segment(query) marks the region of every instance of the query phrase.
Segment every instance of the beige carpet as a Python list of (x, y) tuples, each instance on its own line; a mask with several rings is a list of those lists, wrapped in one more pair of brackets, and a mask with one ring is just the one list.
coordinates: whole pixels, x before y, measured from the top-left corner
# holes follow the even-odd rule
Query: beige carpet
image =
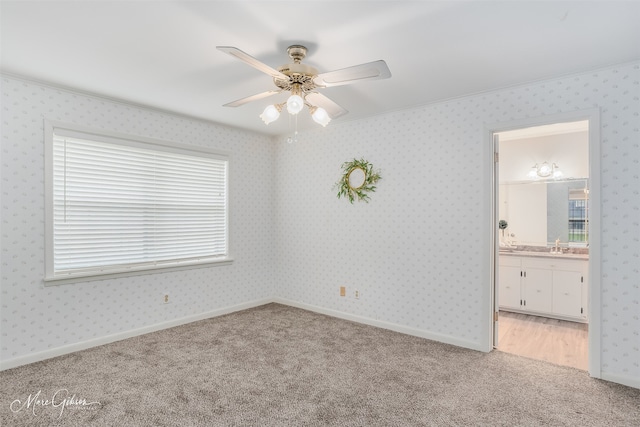
[[(497, 352), (484, 354), (276, 304), (269, 305), (142, 336), (2, 372), (0, 376), (0, 420), (2, 426), (320, 426), (483, 426), (640, 426), (640, 390), (589, 378), (585, 372)], [(30, 395), (40, 400), (28, 405)]]

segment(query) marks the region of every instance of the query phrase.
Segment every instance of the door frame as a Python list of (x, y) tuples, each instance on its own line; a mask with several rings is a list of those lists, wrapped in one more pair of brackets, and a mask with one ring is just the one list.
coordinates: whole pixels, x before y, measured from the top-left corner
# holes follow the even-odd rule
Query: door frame
[(485, 167), (485, 198), (487, 218), (487, 230), (485, 236), (489, 248), (486, 258), (488, 266), (490, 284), (485, 301), (486, 324), (485, 329), (486, 344), (484, 347), (489, 351), (493, 350), (494, 337), (497, 333), (498, 326), (495, 315), (498, 311), (497, 300), (498, 258), (499, 244), (497, 228), (498, 219), (498, 173), (496, 133), (518, 129), (572, 121), (588, 120), (589, 124), (588, 136), (590, 197), (589, 210), (589, 247), (588, 320), (588, 371), (591, 377), (601, 378), (601, 201), (600, 130), (600, 108), (589, 109), (485, 125), (484, 136), (484, 145), (486, 156)]

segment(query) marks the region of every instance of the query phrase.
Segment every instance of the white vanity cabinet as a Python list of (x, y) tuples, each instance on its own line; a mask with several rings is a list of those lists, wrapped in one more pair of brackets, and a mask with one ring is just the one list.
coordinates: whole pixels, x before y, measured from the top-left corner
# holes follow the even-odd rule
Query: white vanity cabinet
[(552, 257), (538, 257), (511, 255), (501, 255), (499, 259), (499, 286), (498, 293), (500, 309), (582, 322), (587, 322), (587, 316), (588, 288), (587, 283), (588, 261), (584, 259)]
[(499, 305), (501, 309), (512, 309), (519, 310), (522, 306), (522, 295), (521, 291), (522, 273), (521, 258), (513, 256), (500, 256), (499, 261), (499, 273), (498, 277), (499, 283), (499, 291), (498, 295), (499, 301)]
[(521, 283), (521, 289), (524, 309), (535, 312), (542, 313), (551, 313), (553, 305), (552, 297), (553, 295), (553, 272), (547, 269), (530, 267), (525, 266), (525, 260), (523, 260), (523, 279)]

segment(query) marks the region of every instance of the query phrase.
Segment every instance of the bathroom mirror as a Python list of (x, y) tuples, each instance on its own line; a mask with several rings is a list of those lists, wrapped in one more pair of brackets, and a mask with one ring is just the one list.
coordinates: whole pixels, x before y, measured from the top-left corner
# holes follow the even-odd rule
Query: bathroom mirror
[(588, 246), (588, 198), (589, 190), (587, 178), (552, 181), (520, 182), (500, 184), (500, 219), (506, 220), (509, 225), (505, 232), (506, 239), (519, 245), (544, 246), (553, 246), (558, 238), (563, 246), (583, 247)]
[(547, 242), (553, 244), (557, 238), (563, 243), (568, 243), (569, 246), (588, 246), (588, 183), (585, 179), (572, 181), (547, 183)]

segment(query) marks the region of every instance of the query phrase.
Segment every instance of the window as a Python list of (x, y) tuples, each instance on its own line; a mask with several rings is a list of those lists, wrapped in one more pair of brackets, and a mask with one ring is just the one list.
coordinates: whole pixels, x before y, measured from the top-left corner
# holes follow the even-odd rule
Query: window
[(568, 227), (569, 233), (568, 241), (573, 243), (574, 242), (586, 243), (588, 240), (588, 189), (569, 189), (569, 204)]
[(137, 271), (166, 267), (180, 267), (228, 260), (228, 213), (227, 192), (228, 158), (224, 156), (183, 146), (118, 135), (108, 135), (64, 125), (47, 123), (47, 263), (46, 280), (53, 280)]

